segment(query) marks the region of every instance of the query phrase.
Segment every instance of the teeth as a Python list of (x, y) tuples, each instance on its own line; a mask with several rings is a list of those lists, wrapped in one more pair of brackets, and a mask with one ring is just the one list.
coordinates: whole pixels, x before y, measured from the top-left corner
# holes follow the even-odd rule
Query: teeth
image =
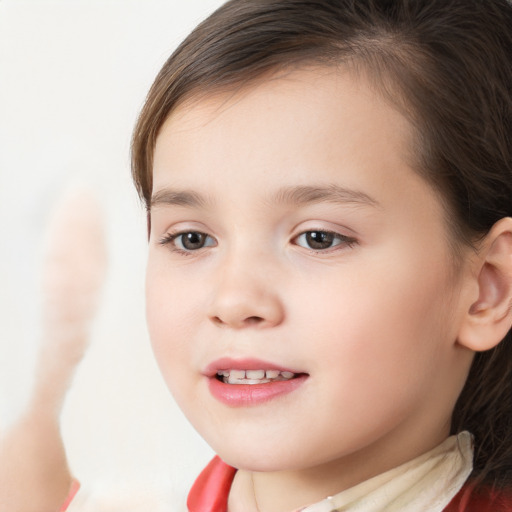
[(247, 380), (248, 379), (261, 379), (265, 378), (265, 371), (263, 370), (248, 370), (245, 372)]
[(231, 370), (229, 373), (229, 377), (235, 379), (244, 379), (246, 376), (246, 372), (243, 370)]
[(270, 382), (270, 379), (244, 379), (243, 382), (240, 383), (245, 384), (259, 384), (266, 383)]
[(224, 382), (226, 382), (229, 384), (240, 384), (245, 382), (247, 380), (244, 378), (236, 378), (235, 376), (231, 375), (228, 378), (224, 377)]
[(217, 370), (217, 375), (222, 378), (222, 382), (230, 384), (247, 384), (251, 385), (258, 384), (262, 384), (274, 381), (283, 381), (292, 379), (295, 375), (294, 373), (287, 371), (281, 372), (277, 370)]

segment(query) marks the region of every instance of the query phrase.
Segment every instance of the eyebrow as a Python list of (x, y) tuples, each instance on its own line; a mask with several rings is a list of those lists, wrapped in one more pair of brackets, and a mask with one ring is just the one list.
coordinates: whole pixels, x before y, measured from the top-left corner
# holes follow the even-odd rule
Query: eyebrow
[(369, 206), (377, 208), (381, 206), (379, 202), (364, 192), (347, 188), (334, 184), (330, 184), (323, 186), (301, 186), (287, 187), (279, 190), (273, 197), (273, 202), (287, 204), (295, 206), (301, 206), (323, 202), (328, 202), (336, 204), (352, 204), (364, 206)]
[[(350, 204), (380, 208), (379, 202), (364, 192), (343, 187), (333, 184), (320, 186), (297, 186), (281, 188), (271, 197), (270, 201), (265, 201), (271, 204), (284, 204), (298, 207), (316, 203), (327, 202), (338, 204)], [(195, 208), (203, 208), (209, 206), (212, 202), (209, 198), (194, 191), (186, 190), (174, 190), (169, 188), (165, 188), (156, 192), (151, 199), (151, 207), (166, 206), (179, 206)]]
[(211, 202), (207, 198), (197, 192), (186, 190), (176, 190), (165, 188), (155, 193), (155, 194), (151, 197), (150, 207), (163, 206), (178, 206), (193, 207), (197, 208), (204, 207)]

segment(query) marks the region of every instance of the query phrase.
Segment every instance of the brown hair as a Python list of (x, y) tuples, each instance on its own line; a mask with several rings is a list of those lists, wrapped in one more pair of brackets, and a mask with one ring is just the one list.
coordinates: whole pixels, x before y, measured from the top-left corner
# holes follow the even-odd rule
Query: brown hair
[[(228, 2), (195, 29), (166, 62), (151, 88), (135, 129), (132, 146), (132, 171), (137, 190), (149, 209), (152, 185), (152, 159), (156, 138), (164, 121), (177, 106), (189, 98), (243, 85), (270, 72), (313, 63), (324, 65), (348, 64), (364, 70), (380, 90), (413, 121), (417, 134), (417, 170), (441, 193), (449, 213), (448, 217), (457, 243), (470, 244), (483, 235), (501, 218), (512, 215), (512, 7), (507, 0), (233, 0)], [(467, 382), (453, 412), (452, 432), (469, 429), (476, 437), (474, 480), (502, 487), (512, 485), (512, 335), (511, 331), (495, 349), (476, 354)]]

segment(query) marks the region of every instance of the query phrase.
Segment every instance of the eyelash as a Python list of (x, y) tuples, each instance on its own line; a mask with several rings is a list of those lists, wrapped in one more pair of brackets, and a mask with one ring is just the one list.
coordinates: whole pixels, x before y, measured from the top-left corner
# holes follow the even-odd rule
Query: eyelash
[[(346, 236), (336, 232), (323, 229), (310, 229), (300, 233), (293, 238), (294, 244), (318, 254), (336, 251), (338, 246), (343, 246), (347, 248), (352, 248), (358, 242), (355, 238)], [(170, 246), (171, 251), (182, 255), (189, 256), (198, 251), (206, 247), (212, 247), (216, 245), (216, 240), (214, 244), (204, 245), (196, 249), (189, 249), (181, 248), (176, 246), (176, 241), (185, 235), (197, 235), (214, 240), (211, 236), (204, 232), (189, 230), (191, 231), (181, 231), (173, 233), (167, 233), (160, 239), (159, 244), (166, 246)], [(312, 247), (305, 247), (296, 242), (302, 237), (307, 237), (308, 234), (320, 234), (325, 237), (325, 235), (332, 237), (332, 240), (339, 240), (336, 244), (326, 248), (316, 249)]]

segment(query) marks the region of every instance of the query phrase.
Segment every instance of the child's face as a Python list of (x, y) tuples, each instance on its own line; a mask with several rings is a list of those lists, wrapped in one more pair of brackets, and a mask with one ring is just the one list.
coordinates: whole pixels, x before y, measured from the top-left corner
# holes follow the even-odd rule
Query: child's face
[[(465, 312), (459, 301), (462, 278), (454, 271), (442, 208), (435, 192), (410, 167), (413, 146), (411, 125), (363, 82), (342, 71), (301, 70), (281, 78), (273, 78), (236, 94), (219, 95), (180, 107), (166, 122), (157, 140), (154, 163), (154, 196), (147, 279), (147, 312), (150, 334), (161, 370), (175, 398), (198, 431), (226, 461), (239, 467), (266, 470), (307, 468), (335, 461), (364, 459), (373, 474), (398, 456), (399, 462), (430, 448), (448, 435), (449, 416), (470, 364), (471, 355), (456, 344), (458, 327)], [(289, 370), (299, 377), (279, 382), (224, 384), (215, 379), (216, 370)], [(246, 376), (258, 379), (262, 372)]]

